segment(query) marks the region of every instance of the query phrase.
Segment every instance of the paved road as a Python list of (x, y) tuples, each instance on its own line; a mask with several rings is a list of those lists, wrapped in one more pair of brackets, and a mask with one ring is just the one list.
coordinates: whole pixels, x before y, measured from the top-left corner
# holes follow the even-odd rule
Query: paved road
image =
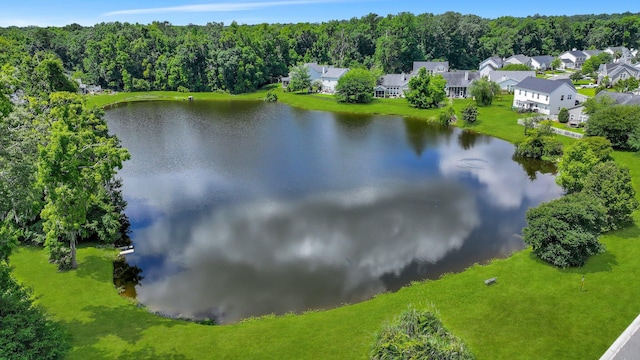
[(602, 356), (599, 360), (636, 360), (640, 359), (640, 314)]

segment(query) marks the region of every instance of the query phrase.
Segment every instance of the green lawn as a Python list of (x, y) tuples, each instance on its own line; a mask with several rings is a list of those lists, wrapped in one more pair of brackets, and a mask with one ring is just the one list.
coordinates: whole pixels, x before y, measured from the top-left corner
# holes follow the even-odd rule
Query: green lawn
[[(636, 284), (640, 271), (640, 228), (633, 226), (601, 237), (608, 251), (590, 259), (585, 267), (566, 270), (558, 269), (541, 262), (526, 249), (508, 258), (482, 266), (474, 266), (461, 273), (447, 275), (439, 280), (416, 283), (397, 292), (384, 294), (363, 303), (301, 315), (265, 318), (235, 325), (208, 326), (157, 317), (116, 294), (112, 281), (112, 250), (87, 247), (79, 249), (79, 270), (63, 273), (56, 272), (54, 266), (47, 263), (45, 253), (38, 249), (23, 246), (11, 258), (15, 276), (34, 289), (40, 303), (73, 334), (72, 359), (153, 358), (189, 359), (211, 358), (222, 359), (364, 359), (375, 332), (410, 304), (419, 306), (434, 303), (445, 326), (465, 341), (479, 359), (593, 359), (599, 357), (640, 311), (640, 287)], [(523, 128), (514, 122), (518, 115), (510, 110), (510, 97), (506, 96), (492, 107), (481, 110), (478, 122), (471, 127), (475, 130), (513, 141), (523, 137)], [(325, 96), (285, 94), (280, 93), (281, 101), (301, 106), (325, 105), (337, 109), (345, 109)], [(640, 189), (640, 158), (637, 154), (616, 152), (615, 160), (631, 169), (635, 189)], [(375, 101), (369, 109), (385, 111), (418, 111), (413, 109), (403, 110), (403, 100), (386, 100)], [(498, 277), (496, 285), (485, 287), (483, 279)], [(436, 115), (437, 111), (419, 111), (421, 119)], [(580, 291), (580, 281), (583, 275), (587, 278), (585, 291)], [(459, 109), (465, 106), (466, 101), (456, 101), (455, 106)], [(368, 105), (356, 108), (364, 112)], [(640, 222), (640, 213), (636, 213), (636, 222)]]

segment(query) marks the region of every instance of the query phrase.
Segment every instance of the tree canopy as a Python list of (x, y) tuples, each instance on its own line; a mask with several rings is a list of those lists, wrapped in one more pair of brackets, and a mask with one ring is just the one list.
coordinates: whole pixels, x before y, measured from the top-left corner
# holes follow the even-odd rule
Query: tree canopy
[(477, 105), (481, 107), (491, 105), (493, 101), (494, 97), (500, 94), (501, 89), (498, 84), (484, 77), (474, 81), (470, 84), (469, 89), (470, 94), (474, 97)]
[(586, 126), (585, 133), (588, 136), (599, 136), (607, 138), (611, 143), (614, 148), (623, 149), (629, 149), (633, 148), (633, 144), (629, 141), (640, 129), (640, 106), (636, 105), (616, 105), (612, 106), (603, 107), (591, 114)]
[(612, 151), (611, 144), (608, 140), (602, 137), (588, 137), (577, 141), (567, 147), (558, 165), (559, 174), (556, 178), (556, 183), (562, 187), (568, 194), (579, 192), (583, 189), (585, 180), (590, 172), (597, 164), (611, 160), (611, 155)]
[(349, 71), (340, 78), (336, 87), (336, 97), (339, 102), (354, 103), (368, 103), (372, 100), (376, 77), (369, 71), (365, 69), (354, 69)]
[(441, 75), (431, 75), (427, 73), (425, 68), (421, 68), (419, 71), (417, 76), (413, 77), (409, 80), (409, 90), (405, 95), (411, 107), (422, 109), (435, 108), (445, 99), (446, 95), (445, 89), (446, 82)]

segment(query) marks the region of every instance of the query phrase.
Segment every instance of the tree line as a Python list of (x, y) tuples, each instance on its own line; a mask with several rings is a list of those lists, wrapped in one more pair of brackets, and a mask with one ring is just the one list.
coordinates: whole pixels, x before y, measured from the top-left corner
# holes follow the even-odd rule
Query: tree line
[(0, 28), (0, 63), (9, 63), (23, 70), (22, 78), (30, 77), (37, 62), (51, 53), (62, 61), (64, 68), (85, 82), (119, 90), (170, 90), (250, 92), (287, 74), (292, 66), (305, 62), (325, 63), (340, 67), (377, 69), (383, 73), (410, 72), (415, 60), (447, 60), (453, 69), (475, 69), (483, 59), (492, 56), (508, 56), (520, 53), (530, 56), (546, 54), (557, 55), (569, 49), (603, 48), (622, 45), (632, 49), (640, 46), (640, 15), (630, 13), (609, 15), (504, 17), (489, 19), (452, 12), (437, 15), (401, 13), (384, 17), (372, 13), (355, 19), (314, 23), (241, 25), (234, 22), (229, 25), (212, 22), (205, 25), (175, 26), (167, 22), (156, 22), (146, 25), (115, 22), (86, 27), (74, 24), (63, 27)]

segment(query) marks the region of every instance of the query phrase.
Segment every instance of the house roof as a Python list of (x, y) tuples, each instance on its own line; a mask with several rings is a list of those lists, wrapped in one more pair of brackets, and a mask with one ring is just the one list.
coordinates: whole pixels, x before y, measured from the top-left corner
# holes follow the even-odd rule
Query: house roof
[(619, 64), (619, 66), (615, 67), (614, 68), (610, 70), (608, 74), (610, 78), (614, 78), (620, 74), (620, 73), (627, 72), (633, 76), (637, 76), (638, 69), (626, 64)]
[(561, 57), (561, 61), (566, 64), (574, 63), (574, 61), (570, 59), (562, 58)]
[(324, 74), (322, 74), (321, 78), (339, 78), (349, 71), (349, 69), (347, 68), (335, 68), (331, 67), (333, 68), (328, 68)]
[(535, 91), (543, 93), (551, 93), (557, 89), (563, 84), (567, 84), (575, 91), (574, 87), (569, 79), (553, 80), (544, 79), (533, 77), (527, 77), (515, 86), (518, 88)]
[(514, 55), (506, 59), (505, 62), (510, 62), (509, 60), (515, 59), (519, 63), (527, 65), (529, 63), (530, 59), (530, 58), (522, 54), (516, 54), (518, 55)]
[(623, 105), (640, 105), (640, 95), (637, 95), (629, 93), (620, 93), (616, 92), (600, 91), (596, 96), (596, 98), (600, 98), (604, 96), (610, 97), (612, 99), (618, 104)]
[(497, 70), (493, 71), (490, 71), (488, 75), (489, 76), (489, 80), (498, 83), (506, 80), (511, 79), (517, 82), (519, 82), (530, 76), (535, 76), (535, 71), (508, 71)]
[(476, 71), (458, 71), (454, 72), (450, 72), (441, 74), (446, 81), (448, 87), (467, 87), (473, 81), (480, 78), (480, 74)]
[(543, 55), (539, 56), (535, 56), (531, 57), (531, 60), (535, 60), (537, 63), (541, 64), (550, 65), (551, 63), (555, 58), (555, 57), (548, 55)]
[(608, 51), (607, 50), (613, 53), (614, 52), (619, 51), (623, 54), (624, 54), (629, 51), (626, 47), (622, 46), (618, 46), (616, 47), (609, 47), (604, 51)]
[(577, 58), (580, 57), (586, 57), (587, 55), (585, 52), (577, 50), (570, 50), (572, 51), (567, 51), (563, 54), (569, 54)]
[(383, 76), (379, 78), (378, 85), (386, 87), (400, 87), (406, 84), (414, 75), (408, 74), (388, 74)]
[(304, 66), (308, 68), (310, 68), (319, 73), (323, 73), (323, 69), (327, 70), (325, 69), (333, 68), (333, 66), (331, 65), (323, 65), (315, 63), (305, 63)]
[(492, 62), (499, 67), (501, 67), (503, 64), (503, 59), (499, 57), (489, 57), (481, 62), (480, 64), (480, 68), (487, 65)]
[(419, 69), (424, 67), (425, 69), (433, 71), (439, 66), (444, 66), (446, 72), (447, 71), (449, 70), (449, 62), (447, 61), (442, 62), (424, 61), (414, 61), (413, 64), (413, 73), (418, 73)]
[(593, 56), (597, 55), (603, 52), (600, 50), (582, 50), (583, 53), (590, 57)]

